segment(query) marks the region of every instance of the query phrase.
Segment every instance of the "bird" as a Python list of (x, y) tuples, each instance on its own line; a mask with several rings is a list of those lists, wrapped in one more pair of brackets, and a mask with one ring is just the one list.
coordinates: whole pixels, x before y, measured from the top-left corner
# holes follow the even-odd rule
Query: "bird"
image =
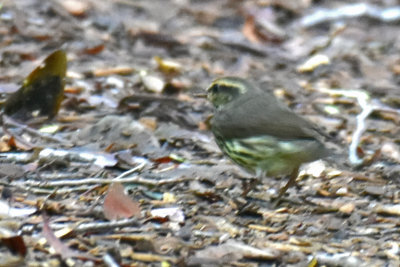
[(278, 199), (280, 199), (295, 182), (298, 175), (300, 166), (304, 163), (315, 161), (331, 154), (330, 150), (321, 142), (327, 135), (309, 121), (298, 115), (269, 92), (255, 85), (248, 80), (238, 77), (222, 77), (213, 81), (207, 90), (207, 98), (214, 107), (214, 113), (210, 121), (211, 130), (221, 151), (235, 163), (258, 178), (263, 177), (289, 176), (288, 182), (279, 191)]

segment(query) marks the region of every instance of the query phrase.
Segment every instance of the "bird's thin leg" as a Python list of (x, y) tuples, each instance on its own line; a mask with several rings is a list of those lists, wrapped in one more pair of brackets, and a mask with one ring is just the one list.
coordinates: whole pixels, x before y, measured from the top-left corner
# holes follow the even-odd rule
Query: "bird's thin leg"
[(243, 188), (242, 197), (247, 197), (248, 193), (254, 189), (257, 185), (259, 185), (262, 178), (265, 174), (264, 173), (261, 169), (257, 169), (256, 172), (255, 177), (251, 178), (250, 182), (245, 181)]
[(292, 186), (296, 183), (296, 178), (298, 177), (299, 169), (300, 168), (295, 168), (290, 175), (288, 182), (286, 184), (283, 188), (281, 188), (279, 193), (278, 198), (282, 197), (285, 192)]
[(299, 167), (296, 167), (292, 172), (290, 175), (289, 179), (285, 186), (280, 189), (279, 194), (277, 198), (274, 202), (274, 206), (278, 206), (282, 197), (288, 189), (296, 183), (296, 179), (298, 176), (299, 171)]
[(243, 184), (243, 191), (241, 195), (243, 197), (247, 197), (248, 193), (253, 190), (256, 186), (260, 184), (260, 179), (256, 178), (251, 178), (251, 180), (249, 181), (245, 181)]

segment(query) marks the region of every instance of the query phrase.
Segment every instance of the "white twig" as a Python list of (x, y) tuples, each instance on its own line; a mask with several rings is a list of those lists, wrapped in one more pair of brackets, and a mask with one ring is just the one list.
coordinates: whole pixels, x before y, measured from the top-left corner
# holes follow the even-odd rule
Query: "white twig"
[(92, 184), (110, 184), (115, 182), (124, 183), (136, 183), (155, 186), (159, 185), (163, 185), (165, 184), (182, 182), (195, 179), (194, 178), (182, 177), (177, 177), (161, 179), (157, 180), (158, 179), (152, 179), (144, 178), (140, 176), (136, 175), (137, 176), (133, 176), (124, 178), (113, 178), (109, 179), (101, 178), (89, 178), (77, 180), (69, 180), (47, 181), (36, 181), (28, 180), (23, 182), (19, 181), (12, 182), (11, 185), (15, 186), (24, 187), (36, 187), (43, 188), (50, 187), (73, 186), (78, 186)]
[(143, 162), (142, 163), (135, 167), (129, 170), (124, 172), (115, 178), (116, 179), (122, 179), (122, 178), (127, 176), (137, 171), (139, 171), (143, 169), (147, 163)]
[(379, 111), (390, 112), (400, 114), (400, 110), (393, 109), (389, 107), (383, 106), (380, 102), (371, 100), (369, 95), (365, 92), (360, 90), (346, 90), (344, 89), (338, 90), (323, 88), (317, 89), (322, 92), (327, 93), (331, 95), (338, 95), (352, 98), (356, 99), (362, 110), (362, 112), (356, 116), (356, 128), (352, 135), (352, 139), (351, 143), (349, 147), (349, 160), (351, 164), (355, 165), (359, 165), (363, 163), (363, 159), (358, 157), (357, 152), (357, 147), (359, 146), (362, 134), (363, 134), (366, 128), (366, 124), (365, 122), (368, 116), (374, 111)]
[(360, 92), (354, 95), (362, 109), (361, 113), (357, 115), (356, 120), (356, 129), (353, 133), (352, 139), (351, 143), (349, 147), (349, 160), (351, 164), (355, 165), (359, 165), (363, 163), (363, 159), (359, 158), (357, 154), (357, 148), (360, 143), (360, 139), (366, 128), (365, 120), (372, 112), (375, 108), (370, 102), (369, 96), (366, 93)]

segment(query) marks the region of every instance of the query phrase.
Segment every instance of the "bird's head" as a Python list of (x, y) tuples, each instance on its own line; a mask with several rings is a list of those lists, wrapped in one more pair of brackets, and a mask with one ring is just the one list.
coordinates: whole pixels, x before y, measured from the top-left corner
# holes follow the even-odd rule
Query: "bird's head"
[(213, 104), (215, 108), (220, 109), (225, 105), (231, 102), (239, 97), (254, 87), (245, 80), (241, 78), (235, 77), (222, 77), (224, 78), (219, 78), (213, 81), (213, 82), (207, 90), (207, 97), (209, 101)]

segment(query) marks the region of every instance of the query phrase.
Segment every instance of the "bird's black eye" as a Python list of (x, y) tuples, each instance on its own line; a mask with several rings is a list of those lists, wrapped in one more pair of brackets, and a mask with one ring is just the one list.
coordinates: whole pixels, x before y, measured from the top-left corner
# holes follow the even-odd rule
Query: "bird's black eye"
[(218, 93), (220, 90), (219, 85), (218, 84), (214, 84), (212, 88), (212, 90), (214, 93)]

